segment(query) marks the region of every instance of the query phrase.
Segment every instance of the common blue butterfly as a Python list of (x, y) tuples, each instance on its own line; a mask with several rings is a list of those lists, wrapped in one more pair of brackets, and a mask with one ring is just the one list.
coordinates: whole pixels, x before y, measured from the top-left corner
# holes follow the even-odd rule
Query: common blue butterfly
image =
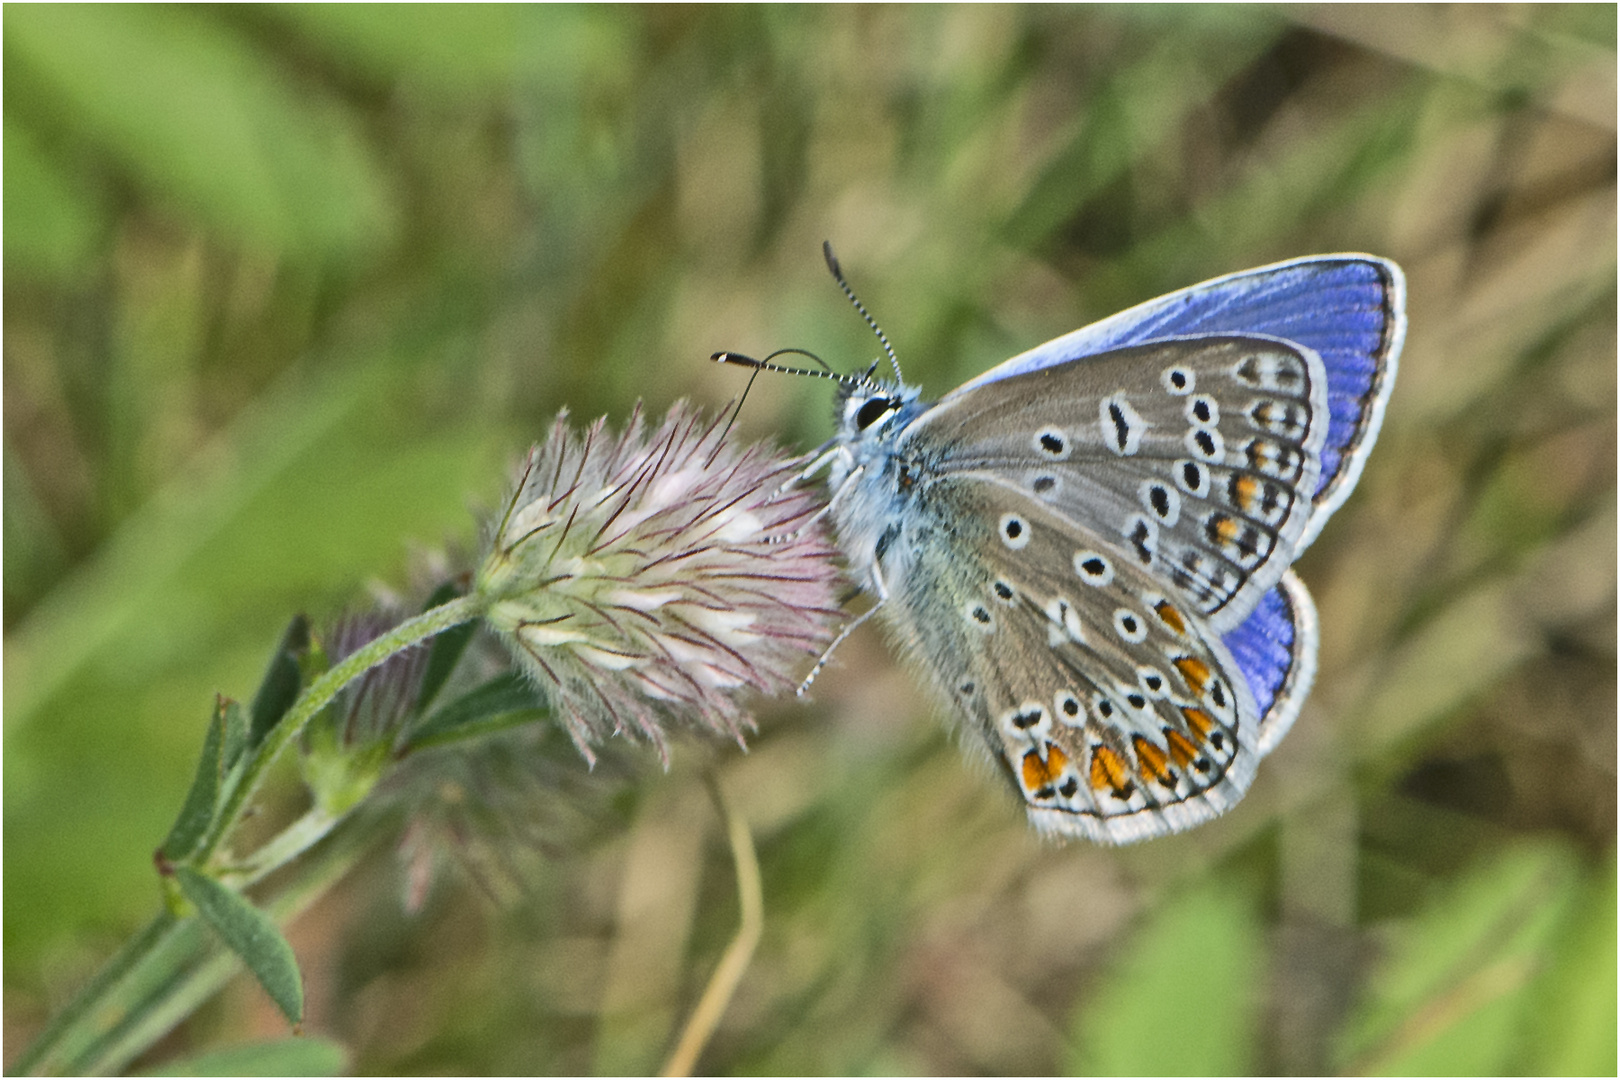
[[(839, 376), (838, 431), (818, 460), (830, 467), (830, 513), (853, 575), (874, 596), (896, 639), (959, 718), (982, 736), (1043, 834), (1120, 844), (1187, 829), (1231, 809), (1248, 789), (1258, 763), (1287, 732), (1313, 682), (1318, 633), (1312, 598), (1289, 567), (1350, 493), (1377, 437), (1404, 335), (1404, 279), (1393, 261), (1358, 254), (1311, 256), (1226, 276), (1161, 297), (1013, 357), (931, 404), (903, 381), (888, 343), (849, 288), (828, 247), (828, 266), (889, 352), (896, 380)], [(715, 359), (773, 367), (724, 352)]]

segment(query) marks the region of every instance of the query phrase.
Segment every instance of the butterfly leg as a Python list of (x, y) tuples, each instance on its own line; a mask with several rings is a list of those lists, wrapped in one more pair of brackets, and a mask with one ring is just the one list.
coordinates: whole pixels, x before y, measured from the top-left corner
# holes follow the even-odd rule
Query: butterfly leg
[[(853, 486), (847, 483), (837, 490), (827, 504), (810, 517), (798, 528), (790, 532), (765, 538), (765, 543), (773, 545), (791, 542), (799, 538), (805, 531), (830, 514), (843, 494)], [(820, 467), (820, 459), (811, 470), (797, 478), (794, 482), (809, 476), (811, 472)], [(821, 460), (826, 460), (837, 454), (836, 449), (823, 456)], [(851, 475), (851, 479), (865, 468), (861, 465)]]
[(878, 571), (874, 568), (874, 579), (878, 600), (873, 606), (848, 623), (839, 633), (823, 653), (796, 691), (797, 696), (804, 696), (821, 671), (830, 661), (833, 654), (840, 644), (882, 607), (889, 597), (888, 591)]

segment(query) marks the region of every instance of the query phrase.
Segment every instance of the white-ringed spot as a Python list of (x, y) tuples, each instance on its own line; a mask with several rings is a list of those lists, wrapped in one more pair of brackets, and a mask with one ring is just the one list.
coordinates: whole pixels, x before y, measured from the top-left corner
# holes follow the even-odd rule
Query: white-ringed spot
[(1122, 392), (1117, 392), (1099, 401), (1099, 421), (1104, 441), (1119, 456), (1130, 456), (1137, 453), (1148, 425), (1130, 404)]
[(1195, 373), (1189, 369), (1172, 365), (1161, 372), (1161, 382), (1168, 393), (1177, 396), (1182, 396), (1192, 393), (1196, 384)]
[(1179, 518), (1181, 505), (1179, 493), (1161, 482), (1154, 480), (1145, 480), (1139, 485), (1138, 494), (1143, 506), (1152, 513), (1167, 527), (1174, 526)]
[(1116, 633), (1124, 641), (1131, 644), (1138, 644), (1145, 640), (1147, 633), (1147, 627), (1142, 617), (1136, 613), (1124, 608), (1118, 608), (1113, 615), (1113, 622)]
[(1000, 602), (1011, 607), (1016, 603), (1017, 595), (1016, 591), (1012, 585), (1004, 580), (998, 579), (992, 583), (991, 591), (994, 597)]
[(1188, 421), (1197, 426), (1206, 426), (1213, 427), (1219, 425), (1219, 409), (1215, 400), (1207, 395), (1197, 395), (1189, 398), (1184, 413)]
[(1224, 442), (1218, 430), (1202, 427), (1196, 427), (1189, 430), (1186, 434), (1184, 442), (1190, 453), (1207, 461), (1218, 462), (1224, 457)]
[(1114, 579), (1114, 568), (1107, 557), (1096, 552), (1087, 550), (1076, 551), (1073, 560), (1073, 566), (1078, 576), (1088, 584), (1098, 587), (1108, 586)]
[(1070, 727), (1078, 727), (1083, 725), (1085, 719), (1083, 707), (1078, 697), (1070, 691), (1065, 690), (1057, 693), (1054, 698), (1055, 711), (1059, 721)]
[(1007, 513), (1001, 516), (998, 528), (1003, 543), (1011, 550), (1020, 550), (1026, 546), (1030, 539), (1030, 529), (1027, 521), (1017, 514)]
[(1207, 468), (1200, 462), (1182, 458), (1173, 465), (1173, 473), (1176, 484), (1184, 492), (1195, 497), (1203, 497), (1209, 492), (1209, 473)]
[(1031, 441), (1033, 448), (1038, 455), (1056, 461), (1066, 460), (1070, 455), (1072, 447), (1068, 436), (1062, 429), (1048, 425), (1036, 432)]

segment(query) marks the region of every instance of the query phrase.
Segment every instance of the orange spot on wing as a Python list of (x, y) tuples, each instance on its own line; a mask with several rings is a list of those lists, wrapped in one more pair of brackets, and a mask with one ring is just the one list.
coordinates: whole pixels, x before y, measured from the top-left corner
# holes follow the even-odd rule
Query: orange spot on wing
[(1166, 786), (1173, 786), (1174, 780), (1168, 769), (1165, 751), (1144, 737), (1139, 735), (1133, 737), (1132, 743), (1141, 771), (1147, 778)]
[(1201, 741), (1207, 741), (1211, 732), (1217, 727), (1214, 719), (1205, 711), (1199, 708), (1188, 706), (1182, 706), (1181, 710), (1189, 725)]
[(1054, 743), (1046, 743), (1047, 756), (1043, 759), (1039, 751), (1031, 751), (1025, 754), (1021, 762), (1023, 784), (1027, 792), (1042, 798), (1049, 798), (1058, 779), (1067, 767), (1069, 760), (1065, 752)]
[(1100, 744), (1093, 746), (1089, 779), (1092, 787), (1096, 790), (1111, 789), (1116, 796), (1122, 798), (1128, 798), (1132, 786), (1128, 777), (1125, 763), (1119, 755), (1109, 748)]
[(1187, 656), (1178, 658), (1173, 661), (1174, 666), (1178, 669), (1189, 686), (1201, 695), (1212, 674), (1208, 665), (1195, 657)]
[(1155, 610), (1162, 622), (1179, 635), (1184, 635), (1186, 631), (1186, 624), (1180, 612), (1167, 601), (1161, 600), (1154, 605)]
[(1241, 527), (1237, 519), (1223, 516), (1215, 522), (1215, 530), (1221, 541), (1227, 543), (1235, 542), (1239, 535)]
[(1240, 475), (1233, 481), (1233, 493), (1239, 506), (1246, 511), (1252, 508), (1258, 491), (1259, 485), (1255, 479), (1246, 475)]
[(1177, 767), (1184, 769), (1193, 763), (1198, 756), (1197, 747), (1185, 736), (1171, 728), (1165, 728), (1164, 732), (1171, 757)]

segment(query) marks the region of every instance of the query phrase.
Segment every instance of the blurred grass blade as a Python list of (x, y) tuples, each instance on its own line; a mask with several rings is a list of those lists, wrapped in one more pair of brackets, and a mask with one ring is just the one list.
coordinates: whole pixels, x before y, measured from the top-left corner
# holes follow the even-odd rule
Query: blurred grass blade
[(167, 1063), (161, 1069), (140, 1073), (145, 1076), (338, 1076), (346, 1070), (348, 1055), (343, 1045), (332, 1040), (315, 1037), (295, 1037), (231, 1047), (199, 1054)]
[(77, 174), (61, 169), (49, 158), (31, 131), (6, 115), (4, 122), (4, 218), (8, 225), (3, 253), (6, 267), (34, 277), (70, 277), (89, 267), (97, 240), (106, 226), (106, 213)]
[(1165, 902), (1121, 944), (1111, 969), (1084, 998), (1071, 1026), (1071, 1045), (1065, 1070), (1072, 1074), (1198, 1076), (1243, 1075), (1254, 1071), (1260, 1009), (1267, 962), (1257, 901), (1246, 889), (1214, 877)]
[(303, 1014), (303, 991), (301, 977), (293, 950), (272, 920), (238, 893), (211, 877), (183, 866), (175, 870), (182, 892), (197, 908), (200, 915), (242, 960), (291, 1024), (300, 1024)]
[(1504, 1073), (1510, 1067), (1530, 999), (1527, 993), (1538, 965), (1546, 961), (1548, 944), (1574, 896), (1578, 884), (1569, 852), (1556, 844), (1523, 844), (1502, 852), (1455, 883), (1436, 892), (1418, 915), (1389, 935), (1383, 961), (1369, 981), (1365, 999), (1345, 1029), (1340, 1055), (1342, 1071), (1358, 1074), (1401, 1075), (1488, 1075)]
[(5, 22), (8, 77), (38, 84), (55, 101), (59, 116), (103, 144), (161, 202), (181, 204), (225, 235), (264, 253), (311, 261), (353, 256), (376, 248), (393, 232), (394, 210), (384, 177), (371, 159), (358, 127), (338, 103), (306, 84), (299, 84), (217, 12), (184, 8), (109, 5), (67, 5), (10, 11)]
[(1526, 1031), (1525, 1053), (1510, 1071), (1527, 1075), (1615, 1075), (1617, 1066), (1617, 980), (1616, 863), (1612, 849), (1607, 860), (1598, 863), (1589, 873), (1576, 903), (1562, 926), (1552, 961), (1537, 980), (1537, 998)]

